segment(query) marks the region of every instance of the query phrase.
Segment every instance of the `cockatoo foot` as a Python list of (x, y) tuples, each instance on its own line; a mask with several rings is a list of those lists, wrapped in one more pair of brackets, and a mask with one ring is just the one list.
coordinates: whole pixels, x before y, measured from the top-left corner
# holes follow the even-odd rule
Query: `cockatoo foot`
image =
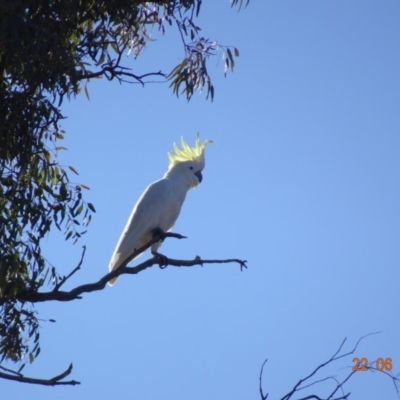
[(153, 256), (158, 259), (158, 263), (160, 268), (163, 269), (167, 267), (168, 265), (168, 257), (167, 257), (164, 255), (155, 251), (156, 252), (152, 252)]
[(157, 234), (160, 238), (161, 243), (163, 240), (164, 242), (165, 236), (166, 238), (165, 232), (159, 227), (157, 227), (152, 230), (153, 236), (154, 238)]

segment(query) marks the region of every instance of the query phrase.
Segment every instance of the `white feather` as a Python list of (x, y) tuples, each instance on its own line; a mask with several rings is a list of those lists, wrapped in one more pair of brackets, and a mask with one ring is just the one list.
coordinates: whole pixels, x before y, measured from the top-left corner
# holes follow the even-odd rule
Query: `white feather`
[[(172, 229), (178, 217), (187, 192), (191, 188), (195, 187), (200, 183), (197, 174), (204, 167), (204, 163), (200, 163), (195, 161), (185, 161), (172, 166), (162, 179), (150, 184), (139, 199), (134, 207), (129, 219), (116, 247), (110, 262), (109, 269), (111, 271), (117, 269), (134, 251), (150, 241), (152, 237), (152, 231), (157, 227), (166, 232)], [(161, 243), (156, 243), (151, 246), (152, 253), (157, 251)], [(108, 281), (110, 285), (113, 285), (117, 278)]]

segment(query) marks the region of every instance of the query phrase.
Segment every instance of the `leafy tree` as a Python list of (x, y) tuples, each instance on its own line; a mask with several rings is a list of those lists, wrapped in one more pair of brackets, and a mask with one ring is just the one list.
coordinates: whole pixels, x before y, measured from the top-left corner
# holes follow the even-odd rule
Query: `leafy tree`
[[(61, 277), (42, 252), (41, 241), (54, 227), (64, 232), (66, 240), (76, 241), (83, 235), (95, 209), (93, 205), (84, 200), (82, 193), (88, 186), (73, 183), (69, 174), (78, 172), (72, 167), (61, 166), (57, 161), (57, 153), (66, 149), (59, 145), (65, 134), (58, 125), (64, 117), (60, 108), (64, 100), (76, 96), (83, 90), (88, 97), (88, 84), (92, 78), (144, 83), (149, 76), (169, 81), (174, 95), (183, 94), (189, 101), (196, 90), (206, 90), (207, 97), (214, 98), (214, 88), (206, 66), (209, 56), (223, 52), (226, 71), (234, 68), (234, 56), (239, 56), (238, 49), (225, 47), (200, 35), (200, 30), (195, 21), (201, 10), (202, 0), (169, 0), (149, 2), (134, 0), (73, 0), (69, 1), (49, 0), (0, 1), (0, 121), (0, 298), (0, 363), (9, 362), (20, 363), (20, 368), (14, 376), (25, 382), (41, 383), (20, 374), (27, 361), (33, 362), (40, 352), (40, 337), (38, 317), (33, 304), (37, 301), (60, 300), (62, 293), (59, 288), (79, 266), (68, 277)], [(129, 53), (136, 58), (150, 41), (148, 34), (149, 28), (165, 33), (171, 27), (179, 30), (184, 53), (183, 61), (170, 72), (156, 71), (138, 75), (122, 64), (122, 55)], [(232, 6), (247, 6), (248, 0), (232, 0)], [(64, 375), (53, 378), (54, 385), (62, 379)], [(51, 292), (42, 292), (44, 286), (50, 286)]]
[[(127, 267), (128, 262), (136, 253), (126, 260), (122, 267), (104, 276), (94, 283), (79, 286), (69, 291), (62, 291), (61, 287), (82, 265), (85, 249), (78, 265), (66, 276), (61, 277), (42, 252), (41, 241), (54, 227), (64, 232), (66, 239), (76, 242), (85, 232), (95, 210), (94, 206), (83, 199), (82, 192), (88, 186), (72, 183), (68, 174), (77, 173), (73, 166), (63, 167), (57, 161), (57, 153), (66, 149), (58, 144), (65, 136), (58, 123), (64, 118), (60, 108), (65, 98), (70, 99), (83, 91), (88, 96), (88, 84), (93, 77), (145, 84), (148, 76), (169, 80), (174, 95), (183, 94), (189, 101), (196, 90), (206, 90), (207, 97), (214, 98), (214, 88), (206, 67), (208, 58), (219, 52), (224, 53), (225, 71), (234, 69), (234, 60), (239, 54), (237, 49), (225, 47), (200, 35), (200, 28), (194, 23), (201, 9), (202, 0), (171, 0), (149, 2), (133, 0), (69, 0), (24, 0), (0, 2), (0, 66), (2, 73), (0, 86), (0, 211), (0, 377), (17, 381), (45, 385), (76, 384), (80, 382), (63, 380), (72, 372), (72, 364), (62, 373), (50, 379), (37, 379), (24, 376), (21, 372), (27, 362), (33, 362), (40, 352), (39, 318), (33, 304), (45, 301), (71, 301), (86, 293), (103, 289), (108, 280), (123, 274), (136, 274), (160, 262), (154, 257), (134, 267)], [(122, 55), (128, 53), (137, 58), (144, 47), (151, 41), (147, 33), (151, 27), (164, 34), (170, 25), (180, 32), (184, 54), (183, 60), (169, 73), (158, 71), (138, 75), (122, 64)], [(358, 344), (349, 352), (341, 354), (344, 341), (335, 354), (294, 385), (281, 400), (289, 400), (301, 391), (326, 380), (336, 382), (326, 398), (334, 400), (348, 399), (350, 393), (344, 393), (344, 384), (354, 375), (353, 370), (341, 382), (334, 377), (323, 378), (310, 382), (323, 367), (354, 353)], [(203, 264), (237, 262), (242, 269), (246, 267), (245, 261), (236, 259), (220, 260), (203, 260), (197, 257), (193, 260), (164, 260), (170, 266), (187, 267)], [(261, 367), (259, 392), (262, 400), (269, 397), (263, 390), (262, 379), (266, 360)], [(14, 371), (2, 366), (6, 362), (17, 363), (20, 370)], [(248, 0), (231, 0), (232, 6), (247, 6)], [(399, 378), (384, 370), (392, 380), (398, 392)], [(316, 392), (301, 398), (322, 400)], [(144, 248), (161, 239), (156, 235)], [(179, 234), (167, 233), (166, 237), (182, 238)], [(375, 371), (377, 363), (370, 363), (368, 370)]]

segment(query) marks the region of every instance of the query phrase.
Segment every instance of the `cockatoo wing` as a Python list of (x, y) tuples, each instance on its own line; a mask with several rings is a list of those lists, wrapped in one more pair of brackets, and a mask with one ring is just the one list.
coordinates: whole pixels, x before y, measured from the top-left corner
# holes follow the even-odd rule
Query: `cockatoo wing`
[[(133, 208), (131, 215), (115, 249), (108, 269), (111, 271), (119, 267), (134, 251), (148, 242), (152, 237), (152, 230), (157, 227), (167, 199), (168, 199), (169, 183), (167, 179), (161, 179), (148, 186)], [(114, 284), (116, 279), (109, 281), (110, 286)]]

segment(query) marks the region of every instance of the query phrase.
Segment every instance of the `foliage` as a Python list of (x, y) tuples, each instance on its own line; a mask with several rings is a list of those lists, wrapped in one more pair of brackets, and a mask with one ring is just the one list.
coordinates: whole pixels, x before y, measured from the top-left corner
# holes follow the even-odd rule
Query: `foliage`
[[(57, 160), (58, 151), (67, 150), (58, 144), (65, 134), (60, 128), (60, 122), (63, 118), (60, 108), (65, 98), (69, 99), (83, 91), (89, 96), (87, 85), (92, 78), (103, 78), (125, 82), (146, 84), (146, 77), (153, 76), (170, 80), (173, 92), (177, 95), (184, 93), (189, 101), (195, 91), (206, 88), (208, 97), (214, 98), (214, 88), (207, 70), (207, 61), (210, 56), (222, 52), (225, 60), (225, 72), (234, 68), (234, 57), (239, 55), (238, 50), (225, 47), (200, 35), (200, 28), (194, 22), (201, 9), (202, 0), (176, 0), (148, 2), (133, 0), (73, 0), (69, 1), (49, 0), (0, 1), (0, 97), (0, 207), (0, 352), (0, 361), (19, 362), (23, 368), (27, 360), (31, 362), (39, 355), (39, 321), (32, 302), (22, 300), (27, 293), (38, 293), (44, 285), (49, 285), (56, 292), (64, 281), (42, 252), (41, 242), (54, 226), (63, 231), (65, 238), (76, 242), (85, 232), (85, 228), (90, 222), (95, 207), (83, 199), (82, 189), (89, 189), (84, 185), (71, 182), (68, 173), (77, 173), (73, 166), (61, 166)], [(137, 75), (121, 64), (122, 55), (131, 53), (135, 57), (139, 56), (144, 46), (151, 40), (148, 32), (151, 28), (165, 34), (167, 26), (175, 26), (180, 34), (185, 55), (182, 62), (167, 75), (160, 71)], [(231, 4), (239, 8), (249, 1), (233, 0)]]

